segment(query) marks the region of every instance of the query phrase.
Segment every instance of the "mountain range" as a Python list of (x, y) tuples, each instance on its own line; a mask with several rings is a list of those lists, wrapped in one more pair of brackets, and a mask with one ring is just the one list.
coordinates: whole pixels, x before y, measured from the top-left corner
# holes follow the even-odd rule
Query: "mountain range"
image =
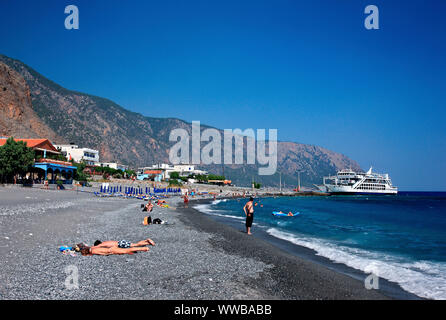
[[(107, 99), (67, 89), (48, 79), (20, 61), (0, 54), (0, 135), (22, 138), (48, 138), (55, 144), (74, 143), (80, 146), (99, 150), (100, 160), (104, 162), (117, 162), (129, 165), (134, 168), (146, 166), (156, 163), (169, 163), (169, 149), (175, 144), (169, 141), (169, 135), (172, 129), (182, 128), (191, 133), (191, 123), (175, 118), (162, 118), (150, 117), (130, 111)], [(254, 180), (266, 186), (278, 186), (280, 172), (282, 185), (295, 186), (297, 182), (297, 172), (301, 172), (301, 184), (308, 186), (321, 182), (324, 175), (332, 174), (341, 168), (361, 169), (358, 163), (344, 155), (321, 147), (293, 142), (279, 141), (277, 145), (278, 165), (277, 174), (270, 176), (257, 176), (258, 165), (218, 165), (200, 165), (199, 167), (216, 174), (223, 174), (237, 185), (249, 185)], [(201, 130), (211, 127), (201, 124)]]

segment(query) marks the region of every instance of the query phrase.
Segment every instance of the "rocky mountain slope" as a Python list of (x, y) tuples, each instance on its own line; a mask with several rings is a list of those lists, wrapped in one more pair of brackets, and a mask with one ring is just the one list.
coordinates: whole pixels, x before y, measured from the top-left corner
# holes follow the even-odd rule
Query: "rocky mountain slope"
[[(171, 130), (181, 127), (191, 132), (191, 124), (179, 119), (147, 117), (127, 110), (107, 99), (65, 89), (40, 74), (20, 61), (1, 55), (0, 60), (10, 69), (0, 68), (0, 79), (14, 79), (14, 85), (0, 85), (0, 103), (3, 121), (0, 125), (3, 135), (19, 135), (23, 137), (48, 137), (54, 143), (74, 142), (79, 145), (99, 150), (101, 161), (116, 161), (130, 165), (135, 168), (159, 162), (168, 162), (169, 150), (173, 144), (168, 140)], [(321, 182), (322, 176), (333, 173), (340, 168), (361, 169), (356, 162), (341, 154), (320, 147), (290, 142), (278, 142), (278, 172), (282, 172), (282, 183), (289, 185), (297, 185), (297, 171), (301, 171), (301, 180), (304, 185)], [(224, 168), (225, 175), (236, 183), (242, 185), (248, 185), (252, 179), (265, 185), (278, 185), (279, 181), (278, 173), (272, 176), (257, 176), (257, 165), (231, 165)], [(218, 174), (223, 172), (222, 165), (211, 165), (202, 167)], [(11, 102), (19, 111), (26, 108), (27, 112), (10, 111)], [(33, 121), (23, 118), (25, 114), (29, 114)], [(35, 124), (27, 128), (25, 123), (33, 123), (34, 120)], [(1, 80), (0, 84), (9, 80)], [(207, 128), (202, 124), (202, 129)], [(8, 88), (4, 92), (3, 87)]]
[(52, 140), (66, 141), (59, 136), (44, 123), (34, 111), (32, 105), (29, 87), (24, 79), (20, 74), (3, 63), (0, 62), (0, 136), (15, 136), (24, 138), (43, 137), (47, 137)]

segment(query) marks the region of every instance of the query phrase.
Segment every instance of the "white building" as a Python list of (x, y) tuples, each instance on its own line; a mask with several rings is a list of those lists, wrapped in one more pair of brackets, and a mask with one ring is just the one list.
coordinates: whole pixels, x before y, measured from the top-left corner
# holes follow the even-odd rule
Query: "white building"
[(159, 163), (161, 164), (156, 164), (149, 167), (140, 168), (137, 170), (141, 173), (142, 173), (147, 170), (161, 170), (162, 172), (162, 178), (165, 179), (169, 179), (172, 172), (178, 172), (180, 176), (184, 176), (186, 177), (192, 174), (207, 175), (207, 171), (200, 170), (196, 169), (194, 165), (177, 165), (163, 164)]
[(129, 166), (117, 163), (100, 163), (100, 166), (103, 167), (108, 167), (116, 170), (120, 170), (124, 171), (128, 169), (129, 167)]
[(62, 154), (67, 157), (68, 160), (72, 159), (76, 162), (80, 162), (84, 160), (86, 164), (94, 166), (99, 166), (99, 151), (94, 149), (86, 148), (79, 148), (79, 146), (72, 144), (69, 145), (53, 145), (58, 149), (59, 149)]

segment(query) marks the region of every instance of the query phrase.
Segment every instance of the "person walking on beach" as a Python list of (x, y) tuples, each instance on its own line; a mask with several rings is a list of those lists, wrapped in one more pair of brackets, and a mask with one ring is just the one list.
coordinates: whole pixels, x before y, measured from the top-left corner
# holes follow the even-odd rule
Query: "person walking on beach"
[(254, 212), (253, 197), (250, 197), (249, 201), (247, 202), (243, 208), (244, 211), (246, 216), (246, 231), (248, 235), (251, 235), (251, 228), (253, 221), (254, 216)]

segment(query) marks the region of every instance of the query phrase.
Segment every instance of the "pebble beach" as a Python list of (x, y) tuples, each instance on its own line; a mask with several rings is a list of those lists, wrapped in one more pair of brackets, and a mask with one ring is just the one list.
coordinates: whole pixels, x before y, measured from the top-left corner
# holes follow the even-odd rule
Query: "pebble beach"
[[(248, 300), (278, 299), (282, 300), (321, 299), (388, 299), (386, 295), (374, 290), (366, 290), (362, 282), (286, 252), (258, 238), (249, 236), (235, 228), (216, 222), (193, 208), (194, 200), (185, 208), (180, 197), (167, 198), (169, 209), (155, 206), (151, 216), (167, 222), (167, 224), (145, 226), (142, 222), (146, 213), (141, 210), (142, 200), (117, 198), (100, 198), (89, 192), (46, 190), (36, 188), (0, 187), (0, 299), (5, 300), (166, 300), (178, 299), (195, 300)], [(157, 243), (147, 252), (140, 252), (133, 255), (99, 256), (63, 255), (57, 248), (82, 242), (91, 245), (96, 240), (126, 240), (135, 242), (149, 238)], [(74, 268), (78, 271), (78, 288), (68, 288), (65, 283), (70, 270)]]

